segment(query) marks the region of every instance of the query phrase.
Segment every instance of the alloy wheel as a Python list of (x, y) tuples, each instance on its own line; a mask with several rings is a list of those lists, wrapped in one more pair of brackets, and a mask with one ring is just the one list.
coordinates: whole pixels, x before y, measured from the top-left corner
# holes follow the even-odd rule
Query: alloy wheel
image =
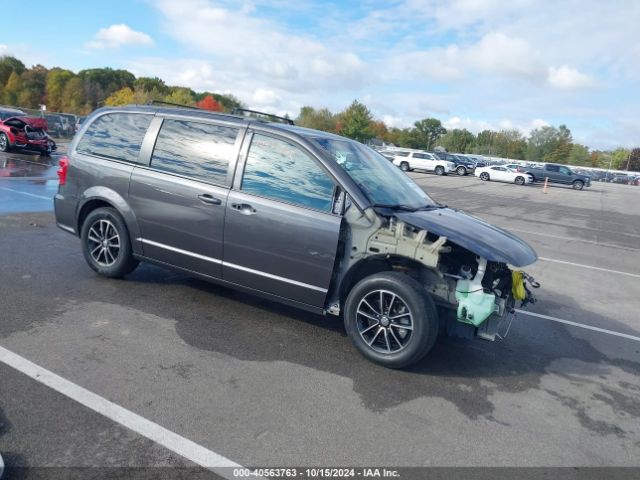
[(89, 230), (87, 237), (89, 252), (94, 261), (101, 266), (106, 267), (112, 266), (117, 260), (120, 252), (120, 236), (114, 224), (109, 219), (100, 219), (93, 223)]
[(412, 337), (413, 329), (413, 316), (407, 303), (399, 295), (387, 290), (375, 290), (366, 294), (359, 303), (356, 312), (356, 321), (358, 332), (366, 344), (374, 351), (385, 354), (394, 354), (404, 349), (409, 343)]

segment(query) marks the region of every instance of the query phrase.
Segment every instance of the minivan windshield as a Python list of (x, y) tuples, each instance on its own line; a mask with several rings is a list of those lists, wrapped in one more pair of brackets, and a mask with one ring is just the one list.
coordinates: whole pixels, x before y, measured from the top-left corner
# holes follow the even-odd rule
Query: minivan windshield
[(389, 161), (372, 149), (354, 141), (336, 139), (318, 136), (310, 138), (332, 156), (340, 167), (351, 177), (374, 206), (393, 208), (412, 209), (430, 208), (439, 206), (412, 180)]

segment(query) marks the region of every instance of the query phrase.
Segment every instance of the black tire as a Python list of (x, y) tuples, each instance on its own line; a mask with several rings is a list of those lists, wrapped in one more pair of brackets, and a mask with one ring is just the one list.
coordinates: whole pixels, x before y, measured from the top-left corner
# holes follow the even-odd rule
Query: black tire
[(405, 172), (407, 172), (411, 170), (408, 162), (404, 161), (400, 163), (400, 169)]
[(0, 133), (0, 152), (9, 152), (11, 148), (10, 142), (6, 134), (4, 133)]
[(517, 176), (514, 181), (517, 185), (525, 185), (525, 178), (521, 176)]
[[(439, 323), (437, 310), (430, 296), (418, 282), (404, 273), (394, 272), (382, 272), (365, 278), (356, 284), (350, 291), (345, 304), (344, 315), (345, 328), (352, 342), (362, 355), (371, 361), (388, 368), (404, 368), (421, 360), (432, 348), (438, 336)], [(382, 315), (378, 315), (362, 302), (368, 302), (367, 298), (371, 299), (371, 307), (378, 308)], [(382, 309), (379, 302), (375, 301), (381, 291), (385, 292), (382, 298)], [(395, 315), (397, 322), (391, 321)], [(362, 308), (371, 315), (363, 313)]]
[(445, 172), (444, 167), (440, 166), (437, 166), (435, 169), (435, 174), (440, 176), (444, 175)]
[(584, 182), (580, 180), (576, 180), (572, 183), (573, 189), (578, 190), (582, 190), (584, 187)]
[[(82, 250), (86, 261), (90, 267), (100, 275), (112, 278), (120, 278), (130, 273), (140, 264), (132, 255), (132, 249), (129, 234), (123, 219), (115, 209), (108, 207), (102, 207), (94, 210), (89, 213), (82, 225), (81, 234)], [(109, 242), (107, 249), (104, 243), (105, 239)], [(117, 242), (113, 239), (117, 234)]]
[(488, 173), (486, 172), (482, 172), (479, 177), (481, 181), (489, 181), (490, 179), (490, 177)]
[(460, 166), (458, 167), (457, 167), (456, 171), (459, 176), (463, 176), (467, 175), (467, 171), (465, 167), (464, 166)]

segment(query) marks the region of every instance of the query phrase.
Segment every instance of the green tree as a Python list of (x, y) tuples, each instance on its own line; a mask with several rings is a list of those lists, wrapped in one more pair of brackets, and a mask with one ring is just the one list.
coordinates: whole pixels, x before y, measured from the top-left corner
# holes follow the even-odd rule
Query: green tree
[(61, 110), (65, 112), (80, 114), (88, 114), (92, 109), (90, 105), (86, 103), (84, 87), (83, 81), (79, 77), (75, 76), (67, 81), (63, 89)]
[(298, 116), (295, 121), (296, 124), (304, 127), (330, 132), (335, 132), (337, 120), (336, 116), (326, 108), (316, 110), (313, 107), (307, 106), (302, 107)]
[(635, 148), (630, 152), (625, 169), (629, 171), (640, 172), (640, 148)]
[(16, 58), (12, 56), (2, 56), (0, 59), (0, 87), (4, 87), (7, 83), (11, 74), (15, 71), (19, 76), (26, 70), (25, 65), (21, 61)]
[(18, 98), (23, 89), (23, 82), (21, 76), (14, 70), (10, 75), (7, 82), (3, 92), (3, 103), (10, 105), (16, 105), (18, 102)]
[(576, 143), (572, 145), (568, 160), (568, 163), (572, 165), (588, 166), (591, 165), (591, 160), (589, 150), (586, 146)]
[(46, 104), (48, 109), (54, 111), (61, 111), (64, 103), (64, 88), (67, 82), (75, 76), (71, 71), (55, 68), (48, 71), (46, 82)]
[(427, 118), (416, 122), (415, 121), (414, 126), (416, 131), (415, 136), (419, 144), (419, 148), (430, 150), (435, 147), (439, 138), (443, 135), (447, 133), (447, 131), (442, 125), (440, 120), (433, 118)]
[(370, 124), (372, 120), (372, 115), (368, 108), (363, 104), (355, 100), (349, 107), (339, 114), (341, 126), (339, 133), (347, 137), (362, 142), (374, 137), (370, 129)]
[(452, 129), (440, 137), (439, 141), (439, 145), (443, 147), (448, 151), (456, 153), (467, 153), (471, 151), (475, 143), (475, 137), (472, 133), (465, 129)]
[(135, 91), (141, 91), (151, 93), (156, 93), (162, 96), (168, 95), (170, 93), (170, 89), (167, 86), (164, 81), (157, 77), (139, 77), (133, 82), (133, 86)]
[(570, 130), (564, 125), (560, 125), (558, 128), (549, 126), (544, 126), (532, 131), (529, 138), (526, 159), (534, 161), (542, 161), (554, 163), (566, 163), (569, 157), (571, 150), (572, 138)]
[(177, 87), (172, 87), (171, 93), (164, 98), (164, 101), (181, 105), (191, 106), (195, 105), (194, 96), (192, 90), (187, 88)]

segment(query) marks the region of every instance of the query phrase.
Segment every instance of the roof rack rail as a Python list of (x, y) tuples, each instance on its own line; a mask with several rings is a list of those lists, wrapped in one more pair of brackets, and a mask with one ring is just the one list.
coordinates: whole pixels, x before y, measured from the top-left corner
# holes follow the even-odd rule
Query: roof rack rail
[(202, 109), (196, 106), (180, 104), (176, 103), (163, 101), (159, 100), (152, 100), (148, 102), (148, 105), (154, 105), (158, 104), (161, 105), (165, 105), (183, 108), (199, 110), (203, 110)]
[(256, 118), (260, 120), (264, 120), (266, 119), (290, 125), (294, 125), (294, 121), (289, 118), (280, 116), (277, 115), (244, 108), (234, 108), (231, 114), (234, 115), (247, 116)]

